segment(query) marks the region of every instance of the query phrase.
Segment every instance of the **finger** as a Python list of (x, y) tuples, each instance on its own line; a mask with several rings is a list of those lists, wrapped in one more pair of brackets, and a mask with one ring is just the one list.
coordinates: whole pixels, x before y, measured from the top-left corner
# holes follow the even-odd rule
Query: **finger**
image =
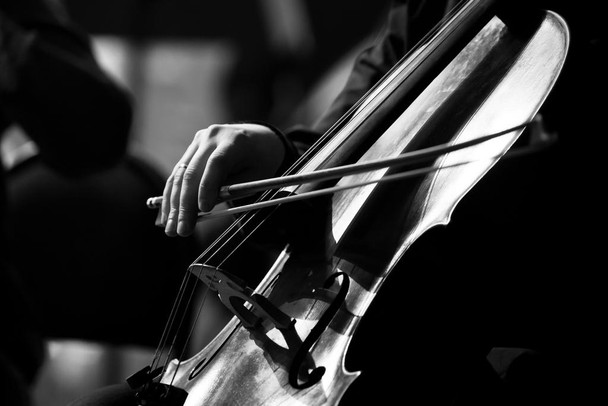
[(180, 160), (173, 169), (169, 177), (167, 178), (163, 192), (163, 198), (161, 204), (161, 225), (166, 226), (168, 220), (168, 216), (171, 209), (171, 200), (170, 198), (172, 193), (173, 187), (175, 180), (176, 174), (180, 165), (184, 165)]
[(182, 173), (185, 165), (187, 166), (191, 159), (195, 154), (198, 149), (202, 131), (198, 131), (195, 135), (193, 140), (186, 150), (179, 161), (173, 169), (165, 184), (163, 192), (163, 197), (161, 205), (161, 224), (166, 228), (171, 210), (176, 210), (178, 206), (172, 206), (172, 202), (171, 197), (174, 193), (173, 192), (174, 185), (177, 184), (181, 186), (181, 181), (176, 180), (178, 172)]
[(169, 206), (165, 228), (165, 233), (169, 236), (177, 236), (177, 224), (179, 212), (181, 191), (183, 175), (186, 170), (187, 166), (185, 163), (181, 162), (174, 168), (168, 199)]
[(173, 180), (175, 173), (176, 169), (175, 168), (167, 179), (163, 191), (161, 205), (161, 217), (160, 222), (163, 227), (165, 227), (167, 223), (168, 214), (170, 209), (170, 197), (172, 188)]
[(221, 186), (225, 184), (228, 178), (232, 179), (242, 168), (241, 167), (246, 160), (247, 155), (251, 150), (250, 142), (245, 131), (227, 126), (221, 128), (213, 134), (217, 142), (217, 146), (209, 155), (206, 161), (206, 166), (200, 182), (200, 187), (198, 191), (198, 202), (200, 210), (206, 212), (212, 210), (217, 201), (218, 194)]
[(187, 236), (193, 233), (198, 214), (198, 195), (199, 185), (205, 169), (208, 157), (213, 149), (209, 148), (199, 149), (192, 158), (188, 166), (184, 171), (181, 186), (181, 192), (179, 202), (177, 229), (177, 234), (181, 236)]
[(198, 206), (202, 212), (206, 212), (211, 211), (216, 203), (220, 187), (224, 184), (228, 174), (227, 170), (230, 168), (226, 155), (220, 150), (215, 150), (209, 157), (206, 167), (201, 179), (199, 189), (197, 190), (198, 196)]

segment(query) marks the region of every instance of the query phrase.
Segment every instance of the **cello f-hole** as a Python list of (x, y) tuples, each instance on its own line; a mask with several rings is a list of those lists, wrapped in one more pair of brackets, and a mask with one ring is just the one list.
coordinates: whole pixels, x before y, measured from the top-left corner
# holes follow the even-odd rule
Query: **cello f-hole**
[(347, 275), (343, 272), (336, 272), (327, 279), (324, 284), (324, 288), (329, 288), (338, 276), (342, 276), (343, 280), (338, 293), (336, 297), (328, 308), (323, 314), (319, 321), (311, 331), (298, 350), (293, 360), (289, 373), (289, 382), (292, 387), (299, 389), (304, 389), (309, 387), (320, 381), (325, 371), (325, 367), (316, 367), (307, 375), (307, 381), (300, 383), (298, 380), (299, 373), (312, 347), (329, 324), (344, 302), (350, 286), (350, 281)]

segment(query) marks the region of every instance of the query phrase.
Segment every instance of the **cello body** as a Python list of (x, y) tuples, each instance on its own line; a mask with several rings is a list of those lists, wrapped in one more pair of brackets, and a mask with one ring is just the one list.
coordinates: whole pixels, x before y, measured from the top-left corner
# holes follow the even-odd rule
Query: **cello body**
[[(526, 124), (532, 121), (557, 79), (568, 49), (568, 31), (565, 22), (553, 12), (544, 11), (520, 28), (493, 11), (493, 2), (471, 1), (454, 17), (459, 28), (450, 25), (434, 33), (428, 44), (410, 54), (333, 129), (327, 141), (315, 147), (315, 154), (295, 170), (305, 173), (343, 163), (388, 158), (437, 143), (451, 144), (514, 128), (504, 135), (472, 147), (447, 153), (432, 161), (435, 170), (414, 179), (373, 183), (399, 170), (386, 168), (339, 179), (338, 186), (371, 181), (367, 186), (340, 191), (327, 198), (315, 200), (309, 208), (318, 222), (300, 224), (304, 237), (290, 242), (255, 289), (232, 274), (246, 275), (246, 270), (222, 269), (222, 261), (201, 256), (188, 271), (219, 297), (235, 316), (208, 345), (191, 359), (169, 361), (156, 381), (161, 389), (178, 388), (180, 401), (165, 404), (204, 405), (336, 405), (360, 373), (344, 369), (345, 358), (353, 335), (377, 293), (410, 246), (431, 227), (449, 224), (451, 214), (460, 200), (514, 144)], [(321, 187), (320, 183), (286, 188), (280, 192), (298, 194)], [(144, 385), (141, 398), (149, 396)], [(429, 76), (420, 75), (420, 68)]]

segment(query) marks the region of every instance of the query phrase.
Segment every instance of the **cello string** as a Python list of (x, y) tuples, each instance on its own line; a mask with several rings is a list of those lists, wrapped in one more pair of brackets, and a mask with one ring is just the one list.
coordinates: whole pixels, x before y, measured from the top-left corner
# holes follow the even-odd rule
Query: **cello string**
[[(202, 259), (214, 249), (214, 253), (209, 256), (208, 260), (218, 253), (224, 245), (225, 245), (245, 226), (241, 223), (248, 223), (253, 219), (254, 215), (249, 213), (241, 216), (239, 220), (234, 221), (205, 251), (192, 263), (192, 265), (203, 262)], [(200, 283), (200, 279), (195, 277), (194, 287), (185, 308), (190, 308), (196, 286)], [(185, 341), (185, 344), (182, 350), (182, 356), (185, 351), (194, 331), (195, 324), (194, 323)], [(168, 364), (170, 355), (175, 347), (177, 333), (169, 350), (164, 364)], [(204, 304), (208, 289), (205, 289), (204, 295), (199, 307), (198, 313), (200, 313)], [(180, 320), (178, 330), (181, 330), (185, 317), (185, 310)], [(259, 222), (256, 228), (249, 233), (242, 241), (243, 243), (263, 222)], [(173, 380), (181, 363), (181, 356), (178, 360), (178, 368), (175, 369), (172, 379)], [(175, 313), (167, 324), (173, 324), (176, 317)], [(180, 302), (184, 295), (184, 288), (180, 288)], [(228, 259), (236, 249), (236, 247), (222, 262)], [(188, 277), (192, 277), (191, 272), (188, 272)], [(220, 242), (222, 239), (225, 240), (220, 246)]]
[[(175, 372), (172, 377), (170, 385), (172, 385), (176, 376), (177, 371), (181, 365), (183, 359), (186, 351), (187, 346), (196, 328), (198, 321), (207, 298), (208, 293), (208, 289), (204, 289), (196, 315), (194, 319), (191, 324), (191, 327), (186, 340), (181, 352), (180, 356), (177, 357), (177, 365), (175, 369)], [(195, 285), (199, 283), (198, 278), (196, 278)], [(165, 361), (168, 363), (168, 359)], [(181, 328), (181, 321), (180, 326)]]
[[(172, 310), (166, 323), (160, 341), (153, 358), (152, 365), (159, 359), (168, 340), (168, 334), (171, 331), (176, 319), (179, 307), (182, 302), (185, 292), (185, 288), (188, 281), (192, 276), (191, 272), (189, 272), (190, 266), (186, 271), (176, 299), (174, 302)], [(234, 221), (231, 225), (224, 230), (216, 239), (213, 244), (209, 245), (192, 263), (191, 266), (201, 262), (204, 257), (213, 249), (220, 250), (216, 248), (220, 240), (233, 237), (227, 235), (231, 233), (235, 234), (239, 231), (234, 229), (240, 226), (238, 221)], [(193, 290), (195, 290), (199, 282), (199, 278), (195, 278)], [(172, 344), (167, 351), (169, 358), (171, 351), (172, 353), (174, 347)], [(185, 307), (186, 308), (190, 308), (191, 299), (189, 299)], [(244, 217), (246, 216), (241, 216), (241, 221)]]
[[(177, 342), (178, 337), (178, 333), (173, 335), (171, 343), (169, 348), (167, 352), (165, 361), (163, 365), (167, 365), (173, 352)], [(196, 287), (199, 283), (198, 278), (195, 278), (194, 285), (190, 292), (186, 305), (186, 309), (188, 309), (193, 300), (196, 291)], [(184, 310), (181, 314), (178, 325), (176, 330), (177, 332), (181, 331), (187, 316), (187, 312)], [(185, 353), (191, 334), (190, 332), (184, 342), (183, 347), (181, 353)], [(187, 273), (191, 274), (186, 278), (190, 279), (193, 277), (190, 272)], [(185, 292), (181, 292), (181, 297), (183, 298)], [(205, 293), (202, 298), (206, 297), (206, 291)]]
[(169, 331), (170, 331), (174, 321), (175, 315), (183, 297), (183, 293), (181, 293), (185, 291), (185, 286), (189, 277), (188, 273), (186, 273), (183, 278), (179, 289), (178, 294), (174, 302), (167, 321), (165, 325), (158, 344), (151, 362), (151, 369), (153, 370), (162, 353), (168, 338)]
[[(182, 349), (181, 355), (177, 359), (177, 365), (171, 377), (171, 385), (176, 378), (176, 377), (188, 344), (192, 338), (196, 325), (194, 321), (186, 338), (184, 347)], [(239, 221), (235, 220), (229, 228), (234, 232), (228, 236), (228, 241), (226, 241), (208, 258), (210, 259), (219, 252), (222, 247), (241, 230), (244, 226), (238, 225)], [(241, 239), (239, 244), (231, 252), (225, 256), (224, 260), (215, 268), (219, 268), (249, 237), (259, 227), (263, 224), (264, 220), (258, 222), (255, 228), (249, 232), (247, 236)], [(215, 247), (220, 239), (216, 239), (216, 243), (212, 244), (193, 264), (201, 261), (202, 257), (211, 250), (211, 247)], [(205, 299), (203, 299), (199, 305), (198, 308), (196, 320), (197, 320), (204, 306)], [(254, 216), (248, 213), (240, 217), (242, 218), (249, 217), (245, 222), (246, 223), (252, 220)], [(170, 355), (175, 345), (172, 345), (165, 361), (165, 366), (168, 364)], [(192, 302), (192, 294), (188, 301), (187, 308), (189, 308)], [(195, 287), (200, 283), (200, 279), (195, 277)], [(203, 298), (207, 298), (208, 286), (204, 292)], [(183, 312), (180, 324), (180, 329), (184, 318), (185, 312)], [(223, 235), (229, 235), (228, 230)]]
[[(159, 345), (156, 350), (152, 364), (160, 358), (168, 340), (168, 334), (172, 329), (176, 319), (178, 312), (180, 306), (186, 293), (185, 289), (189, 280), (193, 277), (189, 267), (186, 271), (185, 275), (179, 290), (170, 315), (165, 325), (163, 333)], [(233, 231), (239, 223), (233, 222), (216, 240), (216, 242), (207, 247), (201, 255), (196, 260), (192, 262), (191, 266), (197, 263), (201, 262), (202, 258), (210, 252), (217, 244), (220, 239), (227, 236), (231, 231), (235, 234), (239, 230)], [(167, 350), (166, 359), (164, 363), (165, 367), (169, 360), (169, 358), (174, 350), (176, 339), (175, 334), (172, 343)], [(184, 320), (185, 314), (185, 310), (183, 310), (181, 319), (177, 330), (179, 331)], [(191, 294), (186, 304), (185, 309), (189, 308), (192, 301), (192, 294)], [(194, 292), (200, 280), (195, 277), (194, 286), (191, 291)], [(189, 335), (185, 343), (189, 343)], [(205, 297), (207, 293), (205, 289), (204, 295)], [(183, 348), (187, 348), (185, 344)]]
[[(201, 263), (203, 258), (207, 255), (214, 249), (217, 253), (221, 248), (217, 248), (218, 242), (223, 239), (226, 240), (223, 245), (227, 244), (230, 239), (239, 231), (239, 225), (237, 221), (235, 221), (210, 245), (199, 256), (196, 260), (192, 262), (191, 266), (198, 263)], [(194, 285), (190, 294), (188, 300), (184, 309), (190, 309), (195, 290), (201, 280), (190, 272), (188, 267), (185, 278), (186, 281), (194, 276)], [(177, 316), (177, 312), (173, 312), (165, 326), (165, 330), (171, 330)], [(175, 306), (178, 308), (182, 301), (185, 294), (185, 284), (182, 284), (178, 293), (178, 298), (175, 302), (180, 302)], [(170, 355), (174, 350), (177, 337), (177, 332), (173, 338), (172, 343), (167, 352), (167, 356), (165, 361), (165, 365), (168, 363)], [(184, 310), (183, 309), (177, 331), (180, 331), (185, 319), (186, 311)], [(186, 338), (182, 354), (183, 354), (192, 335), (192, 330)], [(204, 289), (201, 305), (199, 307), (199, 312), (206, 299), (207, 289)], [(169, 338), (165, 338), (162, 344), (163, 347)], [(212, 254), (209, 258), (213, 258)]]

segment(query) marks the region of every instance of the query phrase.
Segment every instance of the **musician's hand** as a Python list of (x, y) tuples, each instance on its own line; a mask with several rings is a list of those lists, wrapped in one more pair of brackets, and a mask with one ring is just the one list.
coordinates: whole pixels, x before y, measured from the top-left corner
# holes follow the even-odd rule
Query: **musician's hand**
[(210, 211), (216, 203), (220, 186), (270, 177), (275, 174), (282, 162), (285, 153), (282, 141), (272, 130), (260, 124), (237, 124), (213, 125), (197, 132), (192, 142), (168, 178), (164, 189), (161, 211), (161, 222), (165, 229), (165, 233), (170, 236), (189, 236), (194, 230), (198, 211)]

